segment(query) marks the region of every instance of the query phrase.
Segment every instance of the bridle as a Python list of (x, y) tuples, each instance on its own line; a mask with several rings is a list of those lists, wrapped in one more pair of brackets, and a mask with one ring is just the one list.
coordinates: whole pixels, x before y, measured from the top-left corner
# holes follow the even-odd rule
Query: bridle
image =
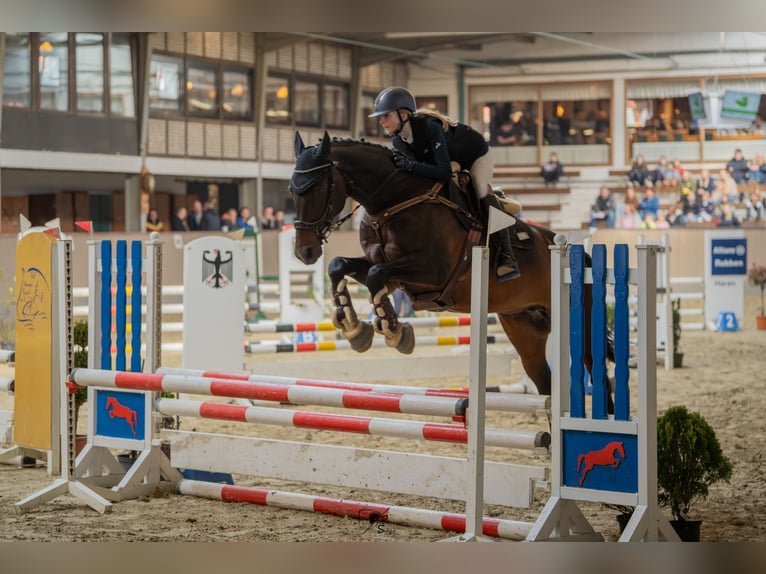
[[(323, 214), (317, 219), (311, 222), (308, 222), (296, 219), (293, 223), (296, 230), (305, 230), (314, 232), (322, 243), (325, 244), (330, 233), (338, 228), (352, 215), (353, 211), (346, 216), (333, 223), (328, 221), (332, 218), (333, 200), (333, 194), (335, 182), (336, 161), (331, 161), (320, 165), (301, 170), (295, 169), (293, 173), (300, 175), (318, 172), (318, 176), (321, 176), (321, 171), (328, 170), (328, 200)], [(304, 190), (314, 186), (320, 177), (313, 179), (304, 185)]]

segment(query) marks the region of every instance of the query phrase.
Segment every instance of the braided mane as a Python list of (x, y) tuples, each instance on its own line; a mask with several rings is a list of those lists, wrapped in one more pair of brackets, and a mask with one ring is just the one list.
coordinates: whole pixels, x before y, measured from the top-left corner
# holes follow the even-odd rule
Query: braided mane
[(390, 153), (392, 152), (391, 148), (387, 146), (373, 142), (368, 141), (364, 140), (358, 140), (351, 138), (347, 137), (343, 138), (339, 137), (333, 137), (331, 141), (333, 144), (344, 145), (358, 145), (365, 146), (371, 148), (376, 148), (384, 150)]

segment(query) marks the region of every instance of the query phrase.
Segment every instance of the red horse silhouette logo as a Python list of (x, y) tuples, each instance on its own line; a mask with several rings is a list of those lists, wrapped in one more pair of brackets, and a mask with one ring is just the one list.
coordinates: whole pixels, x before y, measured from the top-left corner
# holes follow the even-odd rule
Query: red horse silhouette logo
[(623, 460), (626, 456), (624, 448), (624, 443), (620, 441), (612, 441), (601, 449), (588, 452), (578, 456), (578, 461), (577, 472), (583, 471), (578, 486), (582, 486), (587, 474), (596, 466), (611, 466), (614, 468), (620, 467), (621, 459), (616, 458), (615, 453), (619, 453)]
[(106, 403), (106, 409), (109, 414), (110, 418), (115, 418), (115, 417), (124, 419), (129, 425), (134, 436), (136, 436), (136, 426), (138, 421), (137, 416), (137, 412), (119, 403), (115, 397), (108, 397)]

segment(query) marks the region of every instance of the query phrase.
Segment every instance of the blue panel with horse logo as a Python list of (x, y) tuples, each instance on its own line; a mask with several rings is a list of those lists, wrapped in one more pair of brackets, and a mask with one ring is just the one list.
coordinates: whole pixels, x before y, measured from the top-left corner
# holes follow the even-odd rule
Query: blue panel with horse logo
[(570, 430), (563, 432), (563, 485), (568, 486), (615, 492), (638, 493), (638, 460), (637, 437), (633, 435)]
[(144, 426), (145, 401), (148, 394), (144, 392), (110, 391), (96, 390), (96, 434), (101, 436), (126, 439), (145, 440)]

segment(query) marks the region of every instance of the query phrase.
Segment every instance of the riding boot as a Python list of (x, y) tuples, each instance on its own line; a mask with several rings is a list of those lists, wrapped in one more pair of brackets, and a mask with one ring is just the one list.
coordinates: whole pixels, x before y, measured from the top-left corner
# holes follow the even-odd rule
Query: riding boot
[[(497, 261), (496, 274), (498, 281), (502, 282), (516, 278), (520, 276), (520, 270), (514, 254), (508, 229), (503, 229), (493, 234), (491, 238), (498, 252)], [(481, 203), (483, 211), (483, 218), (484, 222), (488, 222), (489, 207), (493, 207), (503, 210), (494, 194), (490, 194), (481, 199)]]

